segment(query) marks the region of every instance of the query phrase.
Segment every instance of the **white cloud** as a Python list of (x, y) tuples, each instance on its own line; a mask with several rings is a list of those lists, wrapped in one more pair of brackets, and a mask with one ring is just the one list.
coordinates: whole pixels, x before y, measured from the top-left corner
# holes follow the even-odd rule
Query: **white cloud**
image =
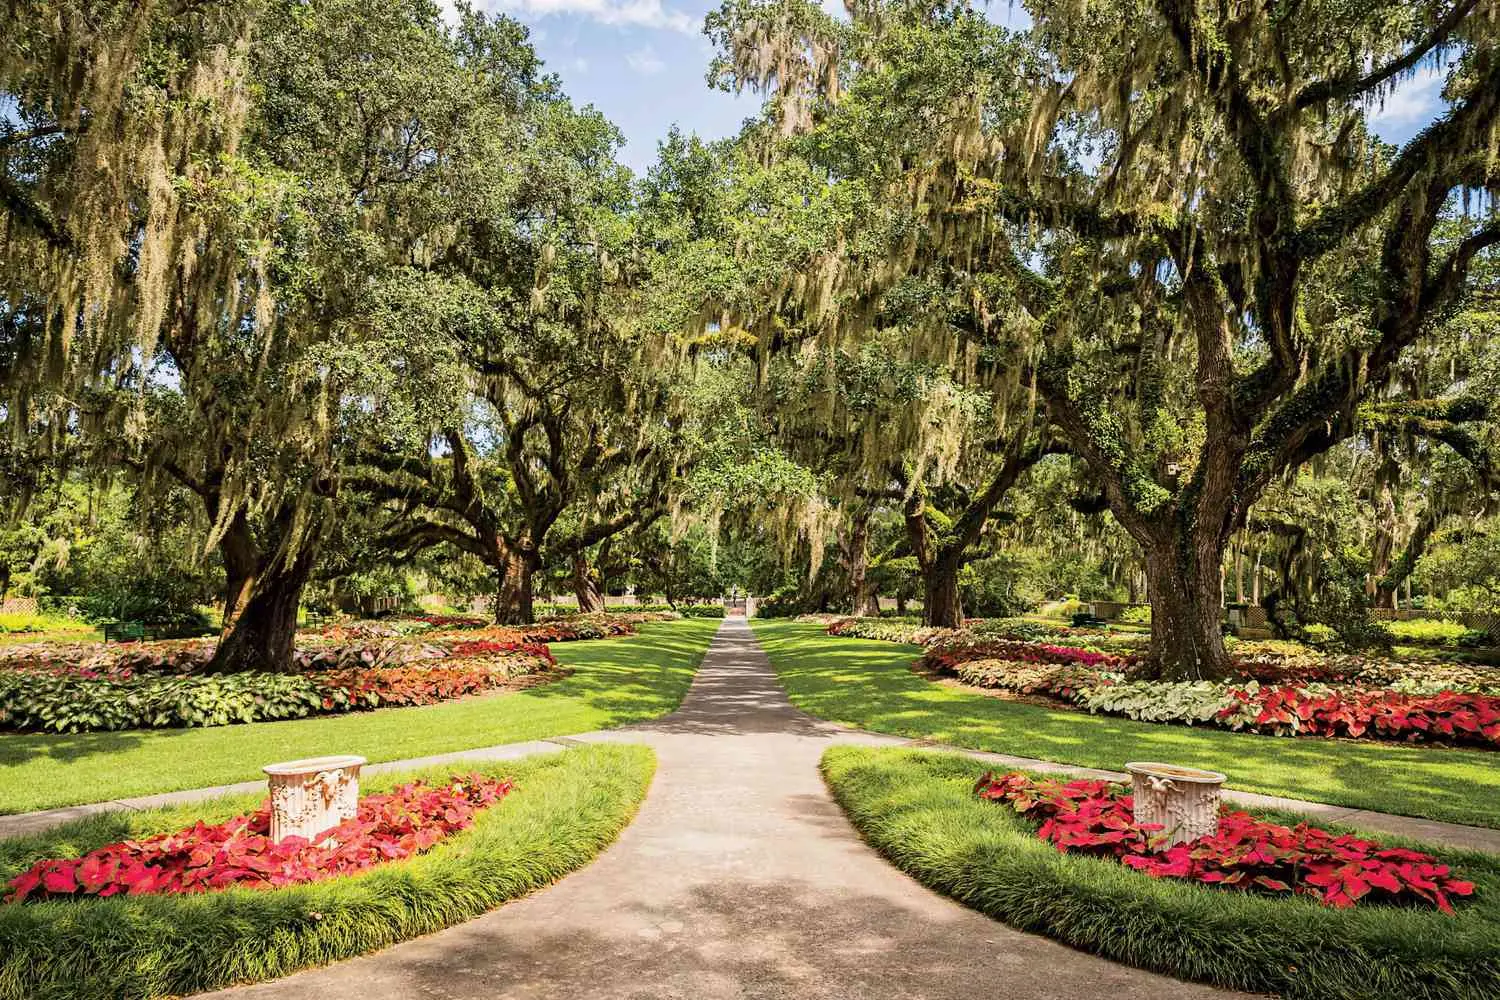
[(1444, 107), (1441, 91), (1447, 75), (1447, 67), (1443, 65), (1429, 65), (1418, 71), (1411, 77), (1397, 84), (1394, 90), (1373, 104), (1368, 119), (1372, 127), (1395, 130), (1424, 125), (1441, 115)]
[(642, 75), (654, 75), (666, 68), (666, 64), (650, 47), (637, 50), (626, 55), (626, 60), (631, 69)]
[(572, 15), (606, 25), (654, 28), (678, 31), (687, 34), (697, 34), (702, 23), (677, 10), (668, 10), (660, 0), (495, 0), (492, 7), (514, 14), (539, 18), (556, 15)]
[(572, 62), (572, 68), (579, 73), (586, 73), (589, 68), (589, 64), (588, 60), (582, 57), (575, 57)]

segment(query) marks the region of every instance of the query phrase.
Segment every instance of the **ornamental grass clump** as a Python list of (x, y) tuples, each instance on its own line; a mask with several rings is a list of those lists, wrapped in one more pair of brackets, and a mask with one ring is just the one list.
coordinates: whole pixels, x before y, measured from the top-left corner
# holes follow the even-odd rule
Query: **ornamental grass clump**
[(378, 864), (422, 853), (449, 835), (471, 826), (477, 811), (498, 802), (513, 790), (513, 782), (472, 774), (453, 777), (436, 788), (419, 781), (398, 786), (391, 793), (361, 798), (357, 815), (309, 840), (299, 836), (270, 840), (270, 806), (212, 825), (202, 823), (171, 833), (106, 845), (80, 857), (42, 860), (10, 881), (5, 903), (112, 896), (196, 893), (233, 887), (276, 888), (361, 872)]
[(1065, 853), (1074, 852), (1115, 858), (1125, 865), (1155, 878), (1175, 878), (1249, 891), (1309, 896), (1330, 907), (1348, 908), (1364, 902), (1428, 906), (1452, 914), (1454, 900), (1474, 894), (1474, 883), (1456, 878), (1449, 867), (1430, 855), (1403, 848), (1384, 848), (1378, 842), (1350, 835), (1337, 835), (1305, 823), (1287, 828), (1240, 811), (1222, 810), (1218, 833), (1169, 847), (1160, 824), (1136, 824), (1132, 797), (1123, 786), (1098, 780), (1050, 781), (1015, 772), (997, 776), (987, 771), (974, 787), (979, 798), (1009, 804), (1016, 812), (1039, 823), (1035, 834)]

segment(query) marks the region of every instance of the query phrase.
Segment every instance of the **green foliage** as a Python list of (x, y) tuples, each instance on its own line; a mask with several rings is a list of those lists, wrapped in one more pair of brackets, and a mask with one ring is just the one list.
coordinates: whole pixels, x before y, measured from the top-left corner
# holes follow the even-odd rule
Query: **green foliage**
[[(1500, 945), (1500, 862), (1493, 856), (1378, 836), (1380, 842), (1428, 852), (1477, 881), (1476, 897), (1455, 916), (1387, 905), (1335, 911), (1304, 899), (1269, 898), (1149, 876), (1105, 859), (1062, 853), (1036, 836), (1031, 824), (1011, 810), (977, 799), (972, 787), (985, 766), (964, 756), (837, 746), (825, 753), (821, 768), (835, 796), (863, 837), (894, 863), (926, 885), (1003, 922), (1127, 964), (1228, 989), (1311, 1000), (1330, 997), (1365, 1000), (1418, 995), (1438, 1000), (1482, 1000), (1500, 990), (1500, 973), (1489, 958)], [(1289, 825), (1301, 818), (1270, 813), (1272, 821)]]
[(0, 671), (0, 727), (17, 730), (41, 730), (70, 733), (174, 726), (213, 726), (306, 716), (323, 709), (322, 695), (313, 679), (305, 675), (248, 673), (197, 677), (145, 677), (125, 682), (84, 678), (64, 674)]
[[(595, 858), (631, 819), (645, 794), (656, 764), (651, 750), (640, 746), (592, 746), (518, 761), (476, 763), (479, 773), (516, 780), (517, 792), (478, 814), (474, 826), (410, 860), (386, 864), (366, 874), (274, 890), (237, 889), (192, 896), (123, 897), (0, 907), (0, 996), (8, 1000), (58, 1000), (86, 996), (144, 1000), (269, 979), (369, 952), (464, 921), (558, 879)], [(165, 810), (106, 814), (5, 843), (0, 850), (0, 879), (9, 879), (36, 859), (75, 855), (115, 840), (174, 830), (200, 817), (216, 821), (252, 807), (258, 799), (245, 796)], [(376, 792), (411, 779), (444, 780), (453, 767), (367, 778), (364, 787)]]
[(1414, 619), (1402, 621), (1392, 621), (1385, 623), (1385, 627), (1394, 639), (1408, 643), (1456, 647), (1483, 637), (1483, 633), (1468, 629), (1460, 623), (1438, 619)]

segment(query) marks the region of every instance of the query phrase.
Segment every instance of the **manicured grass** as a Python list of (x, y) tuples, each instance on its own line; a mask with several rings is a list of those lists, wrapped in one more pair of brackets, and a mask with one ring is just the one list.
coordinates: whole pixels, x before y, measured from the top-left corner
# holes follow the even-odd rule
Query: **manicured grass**
[[(1373, 834), (1388, 846), (1405, 846), (1435, 854), (1476, 883), (1476, 894), (1451, 917), (1432, 910), (1376, 905), (1334, 911), (1306, 898), (1272, 898), (1144, 875), (1110, 860), (1063, 854), (1035, 836), (1030, 824), (1008, 807), (976, 798), (971, 789), (985, 765), (958, 755), (844, 746), (826, 752), (821, 767), (834, 795), (868, 843), (924, 884), (1003, 922), (1130, 965), (1228, 988), (1290, 997), (1348, 1000), (1493, 1000), (1500, 988), (1500, 857), (1452, 851)], [(1297, 818), (1276, 813), (1277, 822), (1295, 822)]]
[(554, 655), (576, 673), (562, 681), (525, 691), (435, 705), (280, 722), (195, 729), (110, 732), (73, 735), (0, 735), (0, 813), (13, 813), (262, 778), (260, 767), (266, 763), (336, 753), (356, 753), (375, 761), (395, 760), (606, 728), (654, 718), (672, 711), (681, 701), (719, 621), (686, 619), (641, 626), (637, 637), (552, 644)]
[[(655, 755), (642, 746), (593, 746), (515, 761), (458, 769), (515, 778), (517, 791), (479, 813), (474, 825), (415, 858), (382, 866), (363, 874), (274, 890), (237, 889), (196, 895), (127, 897), (0, 906), (0, 1000), (74, 1000), (85, 997), (133, 1000), (191, 993), (241, 982), (258, 981), (361, 954), (462, 922), (555, 880), (592, 860), (634, 816), (654, 773)], [(0, 842), (0, 880), (6, 881), (41, 858), (74, 855), (123, 838), (178, 829), (200, 817), (216, 822), (255, 806), (258, 796), (238, 797), (169, 810), (98, 816), (39, 835)], [(441, 781), (456, 769), (452, 767), (374, 777), (365, 783), (372, 792), (418, 777)]]
[(816, 717), (871, 730), (1064, 763), (1119, 770), (1130, 760), (1161, 760), (1225, 771), (1233, 788), (1453, 822), (1500, 828), (1500, 754), (1369, 742), (1281, 738), (1140, 722), (1002, 700), (936, 684), (910, 671), (909, 664), (921, 653), (917, 647), (827, 636), (820, 626), (779, 621), (755, 622), (755, 631), (795, 705)]

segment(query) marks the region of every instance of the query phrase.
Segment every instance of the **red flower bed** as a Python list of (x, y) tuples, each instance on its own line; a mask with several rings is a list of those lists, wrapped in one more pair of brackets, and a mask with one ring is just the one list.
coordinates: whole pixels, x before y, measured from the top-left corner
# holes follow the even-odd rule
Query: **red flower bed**
[(445, 786), (433, 788), (419, 782), (403, 785), (388, 794), (362, 798), (357, 816), (320, 835), (313, 842), (294, 836), (274, 844), (269, 837), (270, 821), (268, 808), (212, 826), (201, 823), (175, 833), (107, 845), (76, 859), (45, 859), (11, 881), (5, 903), (33, 900), (199, 892), (236, 886), (273, 888), (350, 874), (425, 851), (445, 837), (470, 826), (477, 810), (499, 801), (514, 788), (510, 781), (471, 775), (453, 777)]
[(314, 674), (326, 711), (347, 706), (390, 707), (427, 705), (485, 691), (503, 684), (511, 678), (504, 672), (483, 666), (452, 666), (367, 668), (324, 671)]
[(1020, 814), (1042, 821), (1036, 834), (1061, 850), (1107, 856), (1154, 877), (1169, 877), (1268, 892), (1316, 896), (1323, 904), (1343, 908), (1364, 901), (1428, 904), (1452, 913), (1452, 898), (1473, 895), (1474, 884), (1454, 878), (1449, 868), (1428, 855), (1404, 849), (1383, 849), (1378, 843), (1347, 835), (1341, 836), (1304, 824), (1288, 829), (1241, 812), (1224, 811), (1217, 834), (1161, 850), (1160, 824), (1134, 824), (1132, 797), (1121, 786), (1097, 780), (1045, 781), (1014, 772), (998, 776), (987, 772), (974, 787), (981, 798), (1008, 803)]
[(1220, 719), (1254, 714), (1253, 728), (1267, 731), (1354, 737), (1374, 736), (1415, 741), (1446, 738), (1460, 742), (1500, 745), (1500, 697), (1448, 691), (1429, 695), (1414, 695), (1388, 690), (1334, 690), (1318, 693), (1290, 686), (1231, 691), (1233, 703), (1220, 712)]

